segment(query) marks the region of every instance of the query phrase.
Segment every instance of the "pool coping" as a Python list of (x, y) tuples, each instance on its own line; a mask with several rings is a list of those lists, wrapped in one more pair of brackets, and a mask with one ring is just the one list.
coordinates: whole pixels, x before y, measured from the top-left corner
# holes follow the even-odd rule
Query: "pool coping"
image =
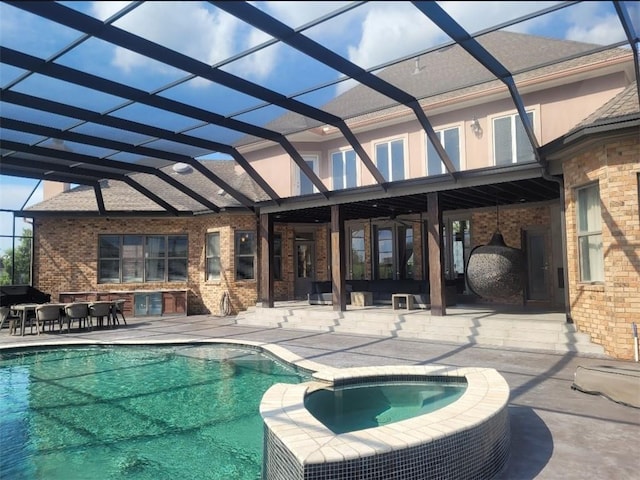
[[(510, 393), (506, 380), (494, 368), (468, 367), (452, 367), (433, 365), (394, 365), (336, 368), (305, 359), (276, 344), (264, 342), (221, 338), (194, 340), (124, 340), (100, 341), (77, 339), (55, 342), (31, 342), (0, 346), (0, 350), (47, 347), (131, 345), (197, 345), (218, 344), (254, 348), (310, 375), (312, 380), (297, 384), (275, 384), (263, 394), (259, 409), (265, 429), (263, 472), (269, 469), (269, 456), (279, 456), (278, 465), (287, 465), (284, 472), (276, 472), (267, 478), (291, 480), (295, 478), (327, 478), (327, 472), (337, 468), (341, 472), (355, 463), (366, 464), (364, 468), (376, 470), (390, 455), (409, 457), (410, 461), (427, 456), (433, 449), (450, 443), (452, 437), (461, 433), (478, 443), (478, 439), (486, 437), (487, 428), (491, 434), (486, 446), (497, 451), (489, 467), (492, 476), (506, 464), (510, 442), (507, 407)], [(305, 407), (304, 398), (316, 389), (362, 381), (392, 381), (408, 377), (453, 377), (467, 382), (467, 388), (458, 400), (436, 411), (382, 426), (351, 432), (336, 434), (314, 417)], [(483, 460), (479, 458), (470, 460), (475, 469)], [(348, 479), (350, 475), (332, 474), (331, 478)], [(459, 464), (469, 469), (468, 459)], [(316, 473), (304, 473), (308, 468), (315, 469)], [(420, 475), (412, 478), (433, 478)], [(375, 478), (395, 478), (383, 476)], [(284, 454), (286, 461), (281, 461)]]
[[(408, 448), (445, 437), (476, 426), (506, 407), (509, 399), (509, 388), (503, 377), (495, 369), (426, 366), (398, 366), (358, 367), (320, 371), (313, 376), (322, 382), (315, 385), (312, 381), (299, 384), (277, 384), (268, 389), (261, 402), (260, 411), (265, 423), (289, 448), (301, 464), (322, 463), (355, 459), (365, 455), (373, 455)], [(311, 414), (304, 406), (304, 397), (315, 388), (325, 387), (329, 384), (341, 383), (359, 379), (363, 377), (391, 379), (408, 375), (430, 377), (434, 376), (457, 377), (465, 378), (468, 384), (467, 389), (457, 401), (436, 411), (387, 425), (341, 434), (335, 434)]]
[[(260, 408), (265, 427), (265, 439), (263, 471), (267, 478), (275, 480), (311, 480), (363, 478), (419, 480), (449, 478), (465, 479), (492, 478), (502, 471), (509, 457), (511, 440), (508, 409), (510, 390), (506, 381), (494, 368), (465, 367), (386, 365), (322, 370), (313, 374), (313, 380), (299, 384), (276, 384), (269, 388), (263, 396)], [(461, 397), (454, 402), (435, 411), (381, 426), (336, 434), (311, 414), (304, 405), (305, 397), (318, 388), (376, 382), (403, 381), (408, 378), (447, 383), (467, 381), (467, 388)]]

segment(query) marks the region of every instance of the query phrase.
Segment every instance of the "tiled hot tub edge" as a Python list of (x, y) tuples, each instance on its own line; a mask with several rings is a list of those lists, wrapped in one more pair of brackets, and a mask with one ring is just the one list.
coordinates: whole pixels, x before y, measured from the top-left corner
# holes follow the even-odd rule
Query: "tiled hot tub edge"
[[(503, 377), (495, 369), (473, 368), (452, 368), (437, 366), (385, 366), (320, 370), (313, 375), (318, 382), (290, 385), (276, 384), (264, 394), (260, 408), (265, 428), (264, 443), (263, 476), (264, 480), (349, 480), (355, 478), (364, 478), (396, 480), (454, 478), (490, 478), (502, 470), (508, 458), (510, 443), (510, 432), (508, 410), (509, 387)], [(342, 434), (334, 434), (306, 410), (303, 399), (308, 392), (326, 384), (336, 385), (361, 381), (390, 381), (408, 378), (426, 377), (430, 380), (440, 378), (445, 382), (457, 377), (466, 379), (468, 386), (462, 397), (452, 404), (434, 412), (380, 427)]]

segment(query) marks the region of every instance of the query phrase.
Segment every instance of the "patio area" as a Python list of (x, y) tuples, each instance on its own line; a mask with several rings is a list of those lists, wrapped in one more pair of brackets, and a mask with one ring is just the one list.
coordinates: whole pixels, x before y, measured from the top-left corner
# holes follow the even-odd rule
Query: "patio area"
[(419, 365), (474, 366), (494, 368), (507, 380), (511, 391), (509, 406), (512, 436), (512, 449), (507, 468), (496, 478), (504, 480), (549, 479), (632, 479), (637, 475), (637, 462), (630, 447), (637, 443), (640, 424), (640, 410), (614, 402), (601, 396), (587, 394), (570, 389), (578, 366), (609, 366), (637, 371), (640, 367), (636, 363), (612, 360), (605, 357), (574, 352), (557, 353), (478, 344), (460, 344), (411, 338), (315, 331), (238, 324), (235, 317), (204, 316), (127, 317), (127, 324), (113, 329), (19, 336), (9, 335), (4, 328), (0, 333), (0, 349), (57, 344), (114, 343), (146, 344), (184, 342), (206, 342), (212, 339), (229, 339), (255, 341), (279, 345), (304, 358), (335, 367), (350, 367), (380, 365)]

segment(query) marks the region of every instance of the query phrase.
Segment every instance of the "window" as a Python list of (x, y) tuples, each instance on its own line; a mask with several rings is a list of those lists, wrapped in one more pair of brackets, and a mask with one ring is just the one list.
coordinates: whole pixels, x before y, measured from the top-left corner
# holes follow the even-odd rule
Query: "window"
[(374, 278), (379, 279), (412, 279), (414, 275), (415, 260), (413, 246), (413, 229), (410, 225), (380, 226), (376, 225), (373, 232), (374, 238)]
[(391, 227), (378, 227), (375, 229), (376, 237), (376, 253), (375, 274), (375, 279), (394, 279), (394, 261), (393, 238), (393, 232)]
[(350, 267), (349, 269), (350, 279), (365, 279), (365, 246), (364, 227), (355, 227), (350, 230)]
[(375, 146), (376, 164), (382, 175), (387, 181), (393, 181), (402, 180), (405, 178), (404, 169), (404, 143), (402, 139), (378, 144)]
[(603, 281), (604, 275), (604, 268), (603, 251), (601, 227), (601, 213), (599, 191), (599, 186), (595, 184), (577, 189), (577, 219), (578, 249), (580, 269), (580, 280), (583, 282), (599, 282)]
[(274, 234), (273, 249), (274, 256), (273, 272), (273, 276), (275, 280), (283, 280), (282, 267), (282, 236), (279, 234)]
[[(460, 169), (460, 141), (459, 128), (457, 127), (435, 132), (454, 166), (458, 172)], [(447, 173), (447, 170), (430, 139), (427, 136), (427, 146), (426, 150), (427, 154), (427, 175), (435, 175)]]
[(398, 226), (396, 230), (398, 250), (398, 275), (399, 279), (412, 279), (414, 276), (414, 260), (415, 262), (413, 247), (413, 228), (409, 226)]
[[(296, 177), (296, 185), (294, 190), (296, 195), (302, 195), (311, 194), (318, 191), (316, 188), (304, 172), (296, 165), (295, 167)], [(303, 155), (302, 157), (306, 164), (312, 169), (314, 173), (318, 174), (318, 157), (315, 155)]]
[(99, 235), (99, 242), (98, 279), (99, 283), (121, 283), (186, 281), (187, 277), (188, 253), (188, 237), (184, 235)]
[(242, 231), (236, 231), (235, 238), (236, 280), (250, 280), (255, 279), (255, 264), (256, 240), (254, 232)]
[(334, 190), (349, 188), (357, 186), (357, 170), (356, 155), (354, 150), (348, 150), (331, 153), (331, 157), (332, 166), (333, 186)]
[[(493, 119), (494, 144), (494, 153), (495, 165), (508, 165), (514, 163), (526, 162), (535, 160), (533, 148), (518, 114)], [(527, 116), (530, 122), (533, 123), (533, 112), (528, 112)]]
[(220, 236), (219, 232), (214, 232), (206, 234), (206, 279), (207, 281), (220, 279), (221, 270), (220, 253)]

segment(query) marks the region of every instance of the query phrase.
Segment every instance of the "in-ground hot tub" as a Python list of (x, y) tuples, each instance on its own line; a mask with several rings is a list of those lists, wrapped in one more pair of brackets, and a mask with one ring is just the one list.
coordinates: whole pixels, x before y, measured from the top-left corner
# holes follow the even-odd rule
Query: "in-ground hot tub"
[[(265, 427), (263, 476), (265, 480), (349, 480), (356, 478), (402, 480), (491, 478), (501, 471), (508, 459), (510, 444), (510, 432), (508, 410), (509, 387), (503, 377), (495, 369), (475, 368), (456, 368), (432, 366), (385, 366), (357, 368), (320, 370), (313, 375), (316, 381), (292, 385), (279, 384), (272, 387), (265, 393), (260, 408)], [(305, 399), (315, 391), (329, 387), (338, 388), (345, 385), (415, 381), (421, 379), (431, 382), (466, 383), (466, 389), (459, 399), (435, 411), (380, 426), (336, 434), (313, 415), (305, 406)]]

